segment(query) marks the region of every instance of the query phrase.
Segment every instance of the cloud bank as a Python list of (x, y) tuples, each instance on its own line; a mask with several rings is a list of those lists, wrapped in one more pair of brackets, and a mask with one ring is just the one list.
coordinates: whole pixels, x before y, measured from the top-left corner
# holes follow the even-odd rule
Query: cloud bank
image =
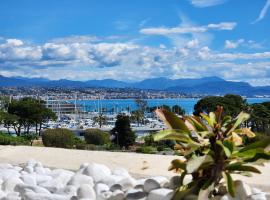
[[(8, 76), (44, 77), (51, 79), (59, 79), (63, 78), (75, 80), (82, 80), (112, 78), (117, 80), (134, 81), (155, 77), (184, 78), (190, 78), (206, 76), (219, 76), (231, 80), (243, 80), (243, 78), (253, 80), (260, 76), (263, 80), (267, 80), (270, 76), (270, 52), (244, 53), (219, 52), (212, 50), (207, 46), (201, 47), (200, 40), (196, 38), (189, 41), (181, 48), (174, 47), (170, 48), (166, 48), (165, 46), (155, 47), (140, 45), (130, 42), (108, 42), (97, 40), (87, 36), (78, 36), (76, 37), (59, 38), (40, 44), (33, 44), (17, 39), (4, 39), (0, 45), (0, 74)], [(265, 82), (254, 82), (254, 84), (265, 84)]]

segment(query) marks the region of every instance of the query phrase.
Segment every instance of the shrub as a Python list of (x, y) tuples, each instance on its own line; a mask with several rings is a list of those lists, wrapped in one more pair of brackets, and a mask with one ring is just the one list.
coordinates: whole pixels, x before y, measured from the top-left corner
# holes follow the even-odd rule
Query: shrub
[(42, 135), (42, 139), (44, 146), (49, 147), (56, 147), (67, 148), (71, 148), (74, 146), (75, 142), (75, 137), (73, 132), (67, 129), (64, 129), (59, 128), (55, 129), (46, 129)]
[[(173, 199), (178, 200), (182, 199), (191, 194), (199, 195), (198, 199), (208, 199), (218, 195), (217, 190), (221, 183), (222, 178), (224, 178), (229, 193), (233, 198), (235, 195), (234, 182), (231, 176), (232, 173), (246, 175), (250, 173), (260, 173), (260, 171), (250, 164), (257, 161), (270, 160), (270, 153), (265, 149), (270, 143), (270, 138), (247, 145), (243, 144), (243, 137), (253, 138), (256, 135), (247, 128), (241, 128), (241, 124), (249, 118), (248, 114), (241, 112), (235, 119), (224, 115), (222, 106), (218, 106), (216, 112), (212, 112), (208, 115), (202, 114), (198, 117), (185, 116), (182, 120), (170, 112), (159, 108), (156, 113), (168, 126), (170, 130), (165, 130), (158, 133), (154, 136), (155, 140), (170, 139), (176, 140), (178, 143), (175, 147), (184, 155), (185, 160), (176, 159), (172, 161), (170, 169), (181, 173), (179, 185), (175, 192)], [(185, 185), (183, 181), (186, 175), (191, 175), (193, 180)]]
[(12, 136), (4, 133), (0, 133), (0, 145), (28, 145), (30, 144), (28, 140), (27, 140), (22, 137), (16, 136)]
[(83, 140), (77, 137), (75, 137), (74, 144), (75, 142), (75, 147), (76, 149), (85, 150), (86, 148), (86, 142)]
[(106, 132), (102, 131), (98, 129), (87, 129), (85, 132), (84, 136), (85, 138), (86, 143), (89, 144), (100, 145), (104, 145), (110, 143), (109, 134)]
[(155, 154), (157, 152), (157, 148), (156, 147), (148, 146), (141, 146), (137, 148), (136, 151), (138, 153), (151, 154)]
[(158, 146), (157, 148), (157, 152), (158, 150), (159, 152), (164, 150), (164, 146)]

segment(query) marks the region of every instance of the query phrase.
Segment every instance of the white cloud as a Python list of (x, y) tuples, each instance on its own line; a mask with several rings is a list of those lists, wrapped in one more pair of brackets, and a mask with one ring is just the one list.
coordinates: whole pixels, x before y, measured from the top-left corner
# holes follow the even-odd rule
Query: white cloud
[(227, 0), (190, 0), (191, 4), (197, 7), (206, 7), (215, 6), (221, 4), (222, 4)]
[(270, 7), (270, 0), (266, 0), (266, 2), (258, 17), (253, 23), (256, 23), (264, 19)]
[(135, 81), (153, 77), (164, 77), (174, 78), (212, 76), (219, 76), (227, 79), (234, 80), (249, 79), (253, 80), (258, 77), (266, 79), (270, 78), (270, 52), (238, 53), (225, 53), (212, 50), (207, 46), (203, 46), (197, 38), (186, 41), (182, 48), (174, 47), (166, 47), (162, 45), (159, 47), (152, 47), (140, 45), (132, 43), (114, 42), (69, 42), (52, 41), (42, 44), (30, 44), (26, 42), (10, 41), (5, 40), (0, 45), (0, 74), (5, 75), (35, 77), (44, 77), (52, 79), (58, 79), (62, 78), (80, 80), (98, 79), (111, 78), (119, 80), (131, 80)]
[(145, 28), (140, 30), (140, 33), (148, 35), (162, 35), (179, 34), (185, 34), (198, 33), (202, 33), (206, 32), (210, 30), (232, 30), (236, 27), (237, 23), (235, 22), (221, 22), (223, 23), (204, 25), (206, 26), (185, 26), (169, 28), (167, 27), (161, 27)]
[(236, 41), (228, 40), (225, 41), (225, 48), (228, 49), (235, 49), (239, 47), (239, 45), (243, 44), (245, 41), (244, 39), (240, 39)]

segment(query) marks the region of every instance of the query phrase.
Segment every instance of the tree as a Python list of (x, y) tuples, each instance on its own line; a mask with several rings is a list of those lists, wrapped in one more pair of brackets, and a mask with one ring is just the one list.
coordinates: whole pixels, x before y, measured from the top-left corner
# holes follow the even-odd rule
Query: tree
[(223, 97), (215, 96), (210, 96), (203, 98), (196, 103), (194, 107), (194, 115), (199, 116), (201, 112), (202, 113), (206, 113), (207, 114), (215, 111), (217, 106), (223, 106), (224, 110), (224, 114), (230, 115), (234, 117), (237, 116), (238, 113), (243, 110), (247, 110), (247, 105), (246, 100), (245, 100), (240, 96), (238, 95), (228, 94)]
[(251, 117), (249, 121), (251, 123), (251, 127), (253, 131), (262, 132), (266, 132), (267, 129), (269, 129), (270, 119), (270, 110), (264, 105), (268, 105), (267, 104), (252, 104), (250, 107), (250, 111)]
[(9, 105), (7, 110), (7, 114), (5, 115), (4, 122), (8, 127), (9, 127), (11, 123), (17, 135), (20, 136), (23, 129), (25, 134), (29, 134), (30, 128), (35, 126), (36, 128), (36, 133), (40, 133), (41, 128), (44, 123), (51, 119), (54, 120), (56, 119), (56, 115), (48, 108), (46, 108), (45, 104), (43, 101), (34, 99), (32, 98), (27, 97), (19, 100), (12, 100)]
[(178, 105), (174, 105), (172, 108), (172, 112), (173, 112), (179, 115), (183, 115), (181, 116), (185, 115), (185, 111), (182, 107)]
[(144, 112), (143, 114), (140, 110), (136, 110), (132, 112), (131, 115), (131, 120), (137, 122), (138, 127), (139, 126), (141, 122), (142, 124), (144, 120)]
[(122, 148), (123, 147), (127, 148), (135, 143), (136, 136), (135, 134), (131, 129), (130, 124), (130, 120), (128, 116), (122, 115), (121, 114), (117, 116), (117, 120), (115, 124), (115, 127), (111, 130), (111, 134), (113, 137), (113, 138), (112, 142), (118, 145)]
[(93, 119), (95, 124), (96, 122), (99, 126), (100, 129), (102, 126), (102, 125), (106, 124), (106, 120), (107, 121), (105, 116), (102, 115), (102, 114), (98, 114), (100, 115), (94, 117)]

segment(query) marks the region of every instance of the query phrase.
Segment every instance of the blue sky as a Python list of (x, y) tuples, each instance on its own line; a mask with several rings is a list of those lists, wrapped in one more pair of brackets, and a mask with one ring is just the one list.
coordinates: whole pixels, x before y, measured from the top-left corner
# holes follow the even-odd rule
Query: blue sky
[(101, 79), (109, 78), (127, 81), (133, 81), (156, 77), (179, 78), (195, 78), (209, 76), (218, 76), (227, 80), (240, 81), (246, 81), (254, 85), (270, 85), (270, 37), (270, 13), (268, 9), (270, 5), (270, 0), (45, 0), (0, 0), (0, 75), (9, 76), (42, 77), (52, 79), (67, 79), (78, 80)]

